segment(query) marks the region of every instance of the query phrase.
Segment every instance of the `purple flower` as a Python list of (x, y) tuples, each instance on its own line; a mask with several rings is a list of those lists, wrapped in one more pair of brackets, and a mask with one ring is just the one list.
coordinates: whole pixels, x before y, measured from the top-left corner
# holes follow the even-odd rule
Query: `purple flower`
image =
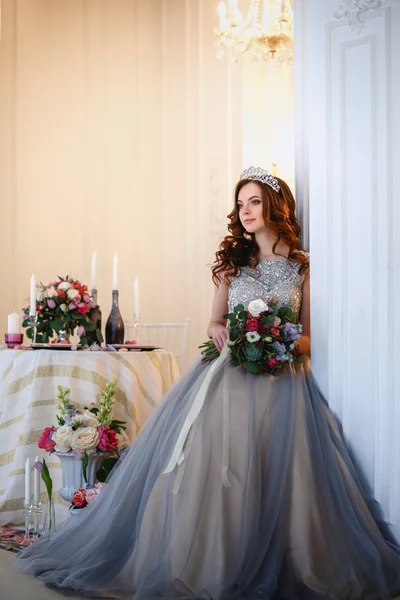
[[(272, 344), (274, 348), (278, 353), (279, 354), (284, 354), (286, 350), (285, 346), (279, 342), (277, 341), (276, 341)], [(277, 357), (276, 357), (277, 359), (279, 358)]]
[(283, 339), (287, 342), (295, 341), (299, 338), (299, 334), (296, 325), (291, 323), (285, 323), (281, 328)]
[(80, 451), (75, 449), (72, 449), (72, 453), (78, 458), (82, 458), (83, 454), (84, 453)]
[(54, 300), (52, 299), (48, 299), (47, 304), (50, 309), (54, 309), (56, 306), (56, 304)]
[(43, 466), (41, 461), (35, 461), (33, 465), (33, 468), (37, 470), (40, 474), (42, 472)]
[(77, 334), (79, 337), (83, 337), (86, 333), (86, 331), (84, 327), (80, 325), (81, 326), (78, 326), (77, 330)]
[(100, 350), (100, 346), (96, 343), (93, 343), (89, 348), (90, 351), (98, 351)]

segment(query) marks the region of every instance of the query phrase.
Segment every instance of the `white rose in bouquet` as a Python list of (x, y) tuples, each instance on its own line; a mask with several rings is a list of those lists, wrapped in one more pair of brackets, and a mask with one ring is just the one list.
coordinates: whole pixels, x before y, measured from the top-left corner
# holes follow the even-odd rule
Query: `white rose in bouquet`
[(49, 287), (51, 288), (47, 288), (44, 292), (44, 297), (47, 298), (53, 298), (58, 296), (57, 290), (53, 287)]
[(83, 416), (83, 421), (87, 423), (86, 427), (95, 427), (95, 428), (99, 426), (99, 422), (95, 414), (86, 409), (83, 411), (82, 418)]
[(37, 302), (41, 302), (43, 301), (45, 296), (44, 295), (44, 290), (40, 290), (37, 294), (36, 296), (36, 300)]
[(62, 425), (57, 429), (52, 438), (56, 445), (54, 449), (58, 452), (66, 453), (71, 450), (71, 439), (72, 429), (67, 425)]
[(267, 304), (261, 299), (257, 299), (250, 302), (248, 306), (248, 309), (250, 313), (253, 317), (257, 317), (263, 312), (267, 310), (268, 308)]
[(71, 420), (71, 426), (77, 428), (81, 427), (84, 421), (84, 417), (83, 414), (77, 414), (73, 416)]
[(94, 452), (96, 448), (99, 441), (99, 436), (96, 428), (92, 427), (82, 427), (73, 432), (71, 436), (71, 444), (72, 448), (90, 454)]
[(69, 288), (67, 292), (67, 296), (69, 300), (73, 301), (75, 297), (79, 295), (79, 291), (73, 288)]
[(69, 311), (67, 304), (64, 303), (60, 305), (60, 307), (61, 311), (65, 313)]
[(68, 290), (70, 287), (70, 283), (66, 281), (64, 281), (60, 283), (58, 287), (59, 290)]

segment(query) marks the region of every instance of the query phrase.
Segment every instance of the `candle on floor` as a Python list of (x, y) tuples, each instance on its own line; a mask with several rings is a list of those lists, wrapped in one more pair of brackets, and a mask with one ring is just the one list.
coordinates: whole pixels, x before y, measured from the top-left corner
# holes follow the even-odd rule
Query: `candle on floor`
[(15, 309), (14, 312), (8, 315), (8, 324), (7, 333), (12, 334), (20, 334), (21, 332), (21, 318), (19, 314), (15, 313)]
[(114, 290), (118, 290), (118, 257), (117, 253), (115, 253), (113, 259), (113, 285), (112, 289)]
[(36, 280), (34, 274), (32, 274), (30, 282), (30, 316), (35, 316), (36, 314)]
[(139, 318), (140, 313), (139, 292), (139, 286), (138, 279), (139, 278), (135, 277), (134, 282), (134, 314), (135, 318)]
[(30, 506), (31, 502), (31, 469), (30, 460), (31, 459), (27, 458), (25, 464), (25, 505)]
[[(39, 471), (36, 470), (38, 469), (34, 469), (34, 504), (37, 504), (36, 505), (40, 503), (40, 475)], [(36, 455), (35, 462), (39, 462), (39, 457), (37, 456)]]

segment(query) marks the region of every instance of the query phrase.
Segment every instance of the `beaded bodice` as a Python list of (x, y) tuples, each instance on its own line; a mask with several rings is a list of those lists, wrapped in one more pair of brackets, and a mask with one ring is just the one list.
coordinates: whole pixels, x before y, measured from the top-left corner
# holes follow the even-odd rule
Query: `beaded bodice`
[(302, 286), (305, 276), (299, 274), (300, 264), (284, 258), (280, 259), (262, 260), (255, 269), (248, 267), (243, 267), (240, 273), (232, 279), (229, 287), (228, 298), (229, 311), (231, 312), (236, 305), (242, 303), (246, 308), (251, 301), (260, 298), (267, 302), (273, 299), (278, 301), (280, 305), (289, 306), (293, 311), (297, 321), (299, 318), (302, 296)]

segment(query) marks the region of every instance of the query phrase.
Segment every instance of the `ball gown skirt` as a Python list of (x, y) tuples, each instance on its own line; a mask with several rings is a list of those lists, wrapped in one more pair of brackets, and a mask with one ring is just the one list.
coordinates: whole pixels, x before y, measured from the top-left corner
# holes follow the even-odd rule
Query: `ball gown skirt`
[(58, 588), (72, 589), (87, 597), (127, 598), (137, 600), (165, 599), (228, 600), (307, 599), (362, 600), (390, 598), (400, 594), (400, 550), (386, 529), (377, 504), (362, 484), (338, 423), (318, 389), (305, 359), (301, 365), (292, 365), (278, 377), (253, 375), (227, 361), (215, 374), (208, 389), (203, 406), (184, 446), (184, 459), (169, 473), (164, 472), (194, 399), (211, 366), (198, 362), (167, 395), (142, 429), (136, 441), (114, 470), (102, 495), (78, 516), (70, 518), (59, 526), (52, 540), (32, 545), (16, 558), (19, 568)]

